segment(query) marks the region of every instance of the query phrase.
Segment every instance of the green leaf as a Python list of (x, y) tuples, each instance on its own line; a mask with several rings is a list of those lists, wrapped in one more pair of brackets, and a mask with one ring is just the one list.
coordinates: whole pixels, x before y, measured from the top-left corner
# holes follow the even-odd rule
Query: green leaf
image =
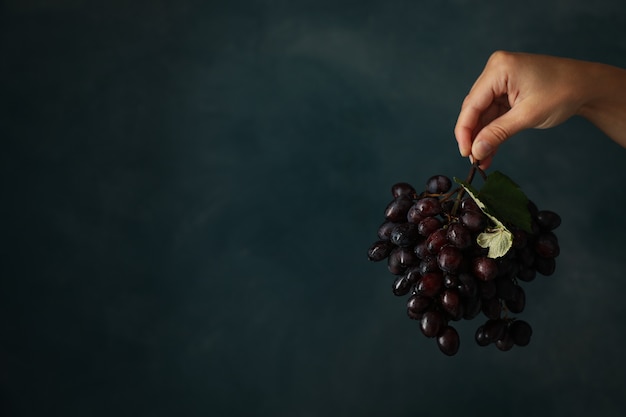
[(488, 209), (488, 211), (504, 223), (509, 223), (529, 232), (531, 231), (531, 218), (528, 206), (528, 199), (518, 185), (507, 176), (499, 171), (496, 171), (488, 175), (483, 186), (478, 193), (477, 197), (483, 202)]

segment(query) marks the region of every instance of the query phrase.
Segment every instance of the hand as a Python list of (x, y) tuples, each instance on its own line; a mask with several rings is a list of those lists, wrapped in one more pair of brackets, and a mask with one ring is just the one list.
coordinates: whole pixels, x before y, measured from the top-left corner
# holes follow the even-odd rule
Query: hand
[(461, 154), (480, 161), (483, 169), (488, 168), (498, 147), (516, 133), (529, 128), (549, 128), (559, 124), (576, 114), (586, 117), (623, 145), (626, 145), (626, 130), (620, 130), (626, 128), (626, 71), (606, 65), (551, 56), (497, 51), (492, 55), (464, 101), (455, 128), (455, 133)]

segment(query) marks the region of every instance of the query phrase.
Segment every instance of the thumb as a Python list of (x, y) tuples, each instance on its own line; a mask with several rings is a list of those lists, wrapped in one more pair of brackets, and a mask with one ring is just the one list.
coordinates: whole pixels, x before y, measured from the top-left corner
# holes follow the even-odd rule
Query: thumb
[(492, 121), (481, 129), (477, 134), (471, 148), (471, 154), (474, 159), (482, 161), (485, 160), (496, 151), (499, 146), (514, 135), (528, 127), (527, 118), (524, 111), (523, 106), (517, 106)]

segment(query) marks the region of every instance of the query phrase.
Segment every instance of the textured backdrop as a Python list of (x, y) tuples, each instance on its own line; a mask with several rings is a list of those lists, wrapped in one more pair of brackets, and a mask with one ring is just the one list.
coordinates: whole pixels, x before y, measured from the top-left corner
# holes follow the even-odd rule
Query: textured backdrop
[(470, 165), (458, 153), (452, 132), (461, 101), (492, 51), (500, 49), (547, 53), (626, 66), (626, 8), (622, 0), (530, 0), (513, 4), (499, 1), (198, 1), (153, 1), (7, 0), (0, 4), (0, 164), (2, 170), (0, 286), (0, 411), (7, 416), (283, 416), (287, 417), (382, 416), (623, 416), (626, 405), (624, 238), (626, 197), (623, 186), (626, 152), (582, 119), (573, 119), (553, 130), (524, 132), (502, 147), (492, 167), (513, 177), (539, 206), (562, 214), (557, 273), (525, 285), (529, 305), (523, 315), (535, 328), (531, 345), (506, 352), (477, 346), (471, 338), (480, 319), (460, 324), (461, 352), (446, 358), (406, 315), (403, 301), (391, 294), (391, 276), (384, 265), (367, 262), (366, 250), (373, 241), (393, 182), (408, 181), (420, 188), (433, 173), (464, 177)]

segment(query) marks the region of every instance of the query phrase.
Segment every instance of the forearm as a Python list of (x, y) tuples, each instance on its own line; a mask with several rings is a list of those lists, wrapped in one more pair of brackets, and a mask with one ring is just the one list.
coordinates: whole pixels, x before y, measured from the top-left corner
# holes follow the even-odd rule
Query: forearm
[(585, 101), (576, 113), (589, 121), (620, 145), (626, 147), (626, 70), (612, 66), (603, 64), (589, 63), (587, 71), (588, 75)]

